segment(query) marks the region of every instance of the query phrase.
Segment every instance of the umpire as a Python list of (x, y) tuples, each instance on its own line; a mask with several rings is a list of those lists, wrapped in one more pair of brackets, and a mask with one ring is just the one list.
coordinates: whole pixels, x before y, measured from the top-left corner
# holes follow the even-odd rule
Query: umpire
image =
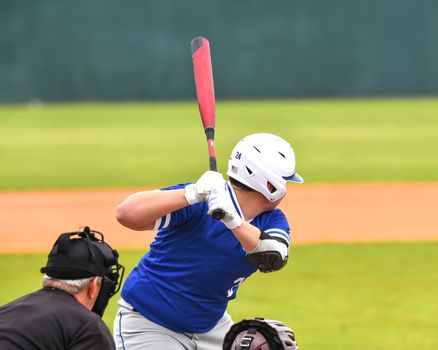
[(69, 349), (73, 350), (86, 349), (115, 349), (113, 338), (108, 328), (101, 319), (109, 300), (119, 289), (123, 277), (124, 267), (118, 263), (118, 253), (105, 242), (101, 233), (86, 227), (81, 232), (70, 232), (61, 234), (55, 243), (48, 257), (47, 265), (40, 270), (44, 275), (42, 283), (43, 288), (0, 307), (0, 349), (51, 350)]

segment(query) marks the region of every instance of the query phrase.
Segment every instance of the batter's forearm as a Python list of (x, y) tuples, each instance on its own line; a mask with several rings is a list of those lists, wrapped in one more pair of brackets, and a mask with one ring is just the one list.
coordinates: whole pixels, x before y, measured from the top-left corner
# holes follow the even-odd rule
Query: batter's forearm
[(117, 207), (116, 214), (117, 220), (124, 226), (134, 230), (149, 230), (153, 228), (156, 220), (172, 212), (189, 205), (184, 195), (184, 189), (177, 189), (179, 190), (159, 191), (146, 191), (134, 193), (128, 197)]
[(256, 227), (245, 221), (242, 221), (242, 224), (234, 229), (232, 231), (235, 236), (239, 241), (246, 252), (252, 251), (256, 246), (259, 240), (260, 234), (260, 230)]

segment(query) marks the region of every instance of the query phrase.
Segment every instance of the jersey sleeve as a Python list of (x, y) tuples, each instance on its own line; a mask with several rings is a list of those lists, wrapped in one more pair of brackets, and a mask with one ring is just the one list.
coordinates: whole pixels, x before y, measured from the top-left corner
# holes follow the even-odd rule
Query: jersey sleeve
[[(194, 205), (188, 205), (188, 206), (167, 214), (167, 215), (157, 219), (153, 228), (153, 230), (157, 230), (166, 229), (179, 226), (193, 218), (199, 211), (199, 207), (203, 205), (203, 203), (199, 203)], [(161, 187), (160, 191), (166, 191), (184, 188), (188, 183), (180, 184), (173, 186), (162, 188)]]
[(290, 228), (286, 217), (283, 212), (279, 209), (275, 209), (274, 211), (264, 214), (261, 221), (259, 228), (267, 234), (274, 238), (283, 241), (289, 248), (290, 244)]

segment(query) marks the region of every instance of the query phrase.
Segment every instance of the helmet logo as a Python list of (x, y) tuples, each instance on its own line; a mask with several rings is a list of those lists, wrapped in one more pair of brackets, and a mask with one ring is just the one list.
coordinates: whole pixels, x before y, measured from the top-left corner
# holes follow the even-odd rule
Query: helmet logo
[(241, 155), (243, 155), (239, 152), (236, 152), (235, 159), (239, 159), (240, 160), (241, 159)]

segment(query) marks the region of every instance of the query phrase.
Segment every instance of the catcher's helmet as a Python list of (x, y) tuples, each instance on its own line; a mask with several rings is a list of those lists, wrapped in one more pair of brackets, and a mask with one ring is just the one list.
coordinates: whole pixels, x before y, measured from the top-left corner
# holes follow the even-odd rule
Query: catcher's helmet
[(237, 143), (232, 152), (228, 164), (228, 168), (227, 175), (234, 179), (264, 195), (269, 201), (273, 202), (283, 197), (286, 193), (286, 183), (289, 181), (299, 183), (303, 183), (303, 179), (295, 171), (295, 155), (293, 150), (289, 143), (283, 139), (275, 135), (266, 133), (257, 133), (245, 137)]
[(233, 325), (227, 333), (224, 339), (223, 346), (223, 350), (298, 350), (298, 347), (295, 341), (295, 336), (293, 331), (281, 322), (273, 320), (266, 320), (262, 318), (256, 318), (252, 319), (245, 319)]

